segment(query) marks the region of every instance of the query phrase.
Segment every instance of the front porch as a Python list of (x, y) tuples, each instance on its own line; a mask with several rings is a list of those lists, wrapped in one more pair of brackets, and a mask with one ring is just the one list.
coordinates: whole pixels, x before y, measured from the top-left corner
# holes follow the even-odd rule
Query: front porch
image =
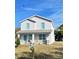
[(30, 39), (32, 42), (32, 43), (37, 44), (48, 44), (49, 40), (49, 37), (50, 31), (45, 31), (47, 32), (43, 31), (37, 31), (39, 32), (35, 31), (36, 32), (32, 31), (34, 32), (30, 31), (32, 32), (26, 31), (28, 32), (24, 31), (26, 32), (19, 31), (21, 32), (18, 32), (18, 36), (19, 34), (20, 36), (19, 40), (20, 38), (20, 43), (23, 44), (28, 44)]

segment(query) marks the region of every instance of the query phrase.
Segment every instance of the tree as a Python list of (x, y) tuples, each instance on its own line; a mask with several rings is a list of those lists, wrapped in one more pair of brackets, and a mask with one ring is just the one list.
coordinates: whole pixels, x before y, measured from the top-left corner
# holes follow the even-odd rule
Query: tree
[(61, 26), (56, 29), (58, 30), (55, 30), (55, 40), (58, 41), (63, 41), (63, 25), (64, 24), (60, 25)]

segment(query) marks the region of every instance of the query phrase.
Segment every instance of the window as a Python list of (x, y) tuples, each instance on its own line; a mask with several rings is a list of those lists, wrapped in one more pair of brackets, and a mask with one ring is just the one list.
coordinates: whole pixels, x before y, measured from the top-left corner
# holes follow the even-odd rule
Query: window
[(28, 37), (29, 40), (32, 40), (32, 34), (29, 34)]
[(42, 29), (45, 29), (45, 23), (43, 23), (45, 22), (41, 23)]
[(39, 34), (39, 39), (42, 40), (46, 40), (46, 35), (44, 34)]
[(30, 24), (28, 22), (26, 25), (27, 29), (31, 28), (30, 27)]
[(24, 41), (28, 40), (27, 39), (27, 35), (24, 35)]
[(32, 40), (32, 34), (28, 34), (24, 35), (24, 41), (28, 40)]

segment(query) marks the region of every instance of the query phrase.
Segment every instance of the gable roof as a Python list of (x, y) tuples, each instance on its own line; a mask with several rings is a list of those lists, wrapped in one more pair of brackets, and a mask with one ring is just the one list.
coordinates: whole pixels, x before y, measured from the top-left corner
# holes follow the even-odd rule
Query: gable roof
[(23, 21), (28, 20), (35, 23), (36, 21), (29, 19), (32, 17), (36, 17), (47, 21), (52, 22), (52, 20), (50, 20), (44, 17), (36, 15), (30, 17), (26, 19), (25, 19), (22, 21), (20, 22), (25, 22)]
[(30, 19), (26, 19), (28, 20), (35, 23), (36, 21)]
[(21, 23), (27, 20), (28, 20), (35, 23), (36, 21), (29, 19), (25, 19), (21, 21)]
[(52, 21), (44, 17), (40, 16), (33, 16), (39, 18), (40, 18), (47, 21), (52, 22)]

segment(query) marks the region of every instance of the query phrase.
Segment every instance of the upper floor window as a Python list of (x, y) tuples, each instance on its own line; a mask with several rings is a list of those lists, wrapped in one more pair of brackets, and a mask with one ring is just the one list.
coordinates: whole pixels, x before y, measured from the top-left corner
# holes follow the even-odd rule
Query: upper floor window
[(45, 23), (44, 22), (42, 23), (41, 24), (42, 29), (45, 29)]
[(30, 27), (30, 24), (28, 22), (26, 25), (27, 29), (31, 28)]

